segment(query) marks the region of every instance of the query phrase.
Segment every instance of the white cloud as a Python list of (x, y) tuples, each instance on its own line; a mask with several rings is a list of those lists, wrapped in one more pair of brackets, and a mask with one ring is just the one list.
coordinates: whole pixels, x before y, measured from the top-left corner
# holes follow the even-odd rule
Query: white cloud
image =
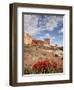
[(50, 38), (50, 35), (48, 34), (44, 35), (48, 38)]
[(36, 15), (24, 15), (24, 30), (25, 32), (30, 34), (31, 35), (32, 35), (36, 34), (38, 30), (37, 27), (37, 23), (38, 19)]
[(55, 27), (57, 27), (59, 22), (63, 22), (63, 17), (61, 16), (51, 16), (50, 15), (49, 20), (46, 24), (46, 29), (52, 31), (53, 31)]
[(64, 33), (62, 32), (64, 31), (62, 27), (59, 31), (59, 33)]
[(63, 22), (63, 16), (59, 16), (58, 18), (57, 16), (57, 22)]
[[(41, 24), (40, 27), (37, 27), (39, 17), (37, 16), (39, 15), (33, 15), (29, 14), (31, 15), (27, 14), (29, 15), (24, 15), (24, 30), (25, 32), (30, 34), (31, 35), (35, 35), (37, 32), (45, 30), (53, 31), (55, 27), (59, 26), (58, 25), (59, 20), (61, 22), (63, 20), (62, 16), (52, 16), (48, 17), (48, 19), (46, 16), (45, 20), (47, 18), (48, 20), (49, 21), (44, 20), (46, 21), (43, 27)], [(42, 23), (42, 22), (41, 21), (41, 23)]]
[(57, 28), (57, 22), (58, 24), (56, 16), (52, 16), (50, 20), (49, 18), (49, 20), (46, 24), (47, 29), (50, 29), (48, 30), (53, 31), (56, 26)]
[(42, 40), (48, 38), (50, 39), (50, 42), (52, 45), (55, 38), (54, 36), (50, 36), (49, 34), (45, 34), (44, 36), (40, 36), (39, 39)]

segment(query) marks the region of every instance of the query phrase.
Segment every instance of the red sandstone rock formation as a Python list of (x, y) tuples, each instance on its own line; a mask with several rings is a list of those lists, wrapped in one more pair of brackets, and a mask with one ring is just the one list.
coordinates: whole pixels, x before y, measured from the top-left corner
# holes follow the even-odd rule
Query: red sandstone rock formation
[(40, 40), (32, 39), (32, 38), (28, 33), (24, 33), (24, 44), (28, 45), (32, 45), (36, 46), (34, 45), (45, 46), (49, 46), (50, 42), (50, 39)]

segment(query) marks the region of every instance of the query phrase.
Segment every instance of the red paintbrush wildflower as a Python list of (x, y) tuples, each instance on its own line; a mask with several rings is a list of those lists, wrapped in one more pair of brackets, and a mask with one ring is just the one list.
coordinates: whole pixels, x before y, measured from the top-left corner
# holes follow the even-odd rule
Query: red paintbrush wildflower
[(47, 60), (41, 60), (43, 61), (39, 61), (33, 65), (32, 69), (38, 73), (44, 73), (48, 71), (48, 69), (52, 67), (51, 63)]

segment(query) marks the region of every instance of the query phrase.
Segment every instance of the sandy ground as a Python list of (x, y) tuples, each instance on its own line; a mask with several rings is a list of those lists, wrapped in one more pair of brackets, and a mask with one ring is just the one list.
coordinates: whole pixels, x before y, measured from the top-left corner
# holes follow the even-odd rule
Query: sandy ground
[(63, 51), (58, 49), (56, 50), (48, 48), (50, 47), (46, 48), (48, 47), (36, 46), (25, 46), (24, 49), (24, 68), (28, 68), (34, 66), (32, 65), (39, 61), (45, 60), (54, 61), (57, 63), (58, 67), (59, 68), (63, 68)]

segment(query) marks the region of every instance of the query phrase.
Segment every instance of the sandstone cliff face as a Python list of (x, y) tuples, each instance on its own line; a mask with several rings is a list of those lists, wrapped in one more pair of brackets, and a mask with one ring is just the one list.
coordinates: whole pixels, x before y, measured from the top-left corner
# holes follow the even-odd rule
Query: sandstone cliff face
[(26, 45), (28, 45), (32, 44), (32, 38), (28, 33), (24, 33), (24, 44)]
[(32, 45), (36, 46), (35, 45), (43, 46), (44, 42), (40, 40), (32, 40)]

